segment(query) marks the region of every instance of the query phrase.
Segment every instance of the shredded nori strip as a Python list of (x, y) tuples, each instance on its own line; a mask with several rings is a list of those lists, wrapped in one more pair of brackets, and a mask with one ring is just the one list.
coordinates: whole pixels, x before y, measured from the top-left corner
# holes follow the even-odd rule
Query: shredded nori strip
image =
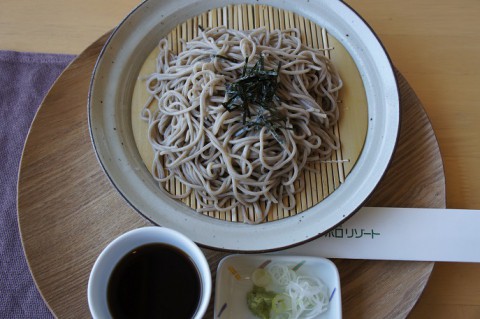
[(278, 78), (281, 67), (281, 61), (278, 65), (276, 70), (266, 70), (265, 68), (263, 55), (261, 55), (253, 67), (248, 67), (248, 57), (246, 58), (241, 77), (234, 82), (227, 85), (227, 92), (228, 100), (222, 104), (228, 111), (241, 110), (242, 114), (243, 123), (245, 127), (237, 132), (236, 137), (251, 129), (260, 129), (264, 126), (268, 130), (281, 145), (285, 144), (278, 132), (279, 129), (293, 129), (290, 127), (286, 127), (286, 118), (279, 113), (274, 103), (274, 99), (278, 99), (276, 92), (278, 85)]

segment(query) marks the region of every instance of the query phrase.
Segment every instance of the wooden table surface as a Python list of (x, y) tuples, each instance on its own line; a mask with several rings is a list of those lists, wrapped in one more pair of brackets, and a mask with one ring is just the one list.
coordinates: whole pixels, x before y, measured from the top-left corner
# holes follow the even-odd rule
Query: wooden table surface
[[(449, 1), (445, 0), (346, 0), (372, 27), (387, 49), (396, 67), (405, 77), (423, 103), (437, 136), (444, 160), (447, 192), (447, 207), (452, 208), (480, 209), (480, 196), (476, 196), (480, 185), (480, 152), (480, 109), (476, 98), (480, 87), (480, 24), (478, 20), (480, 13), (480, 0)], [(5, 0), (0, 2), (0, 49), (24, 51), (78, 54), (115, 25), (139, 2), (130, 0), (71, 0), (67, 1), (53, 0)], [(409, 318), (480, 318), (480, 264), (436, 263), (429, 284)]]

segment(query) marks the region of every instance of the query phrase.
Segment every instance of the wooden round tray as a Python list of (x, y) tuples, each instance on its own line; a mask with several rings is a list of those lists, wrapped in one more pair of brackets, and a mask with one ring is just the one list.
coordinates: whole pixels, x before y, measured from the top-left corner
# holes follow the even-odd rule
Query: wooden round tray
[[(96, 158), (90, 139), (87, 120), (87, 98), (90, 76), (97, 57), (108, 36), (103, 36), (78, 56), (59, 78), (45, 99), (36, 116), (27, 139), (21, 164), (18, 186), (18, 214), (20, 231), (27, 260), (36, 283), (47, 304), (56, 316), (62, 318), (89, 318), (86, 290), (90, 271), (96, 258), (104, 247), (113, 239), (126, 231), (151, 224), (143, 218), (120, 196), (104, 174)], [(437, 142), (429, 121), (418, 99), (403, 77), (397, 72), (401, 97), (402, 113), (401, 133), (397, 149), (390, 167), (381, 183), (367, 204), (371, 206), (425, 207), (445, 207), (445, 183), (442, 161)], [(343, 311), (344, 318), (404, 318), (410, 311), (424, 289), (435, 263), (424, 262), (349, 260), (334, 260), (341, 274)], [(204, 249), (215, 280), (215, 271), (219, 261), (226, 253)], [(213, 310), (211, 306), (207, 317), (213, 317)]]

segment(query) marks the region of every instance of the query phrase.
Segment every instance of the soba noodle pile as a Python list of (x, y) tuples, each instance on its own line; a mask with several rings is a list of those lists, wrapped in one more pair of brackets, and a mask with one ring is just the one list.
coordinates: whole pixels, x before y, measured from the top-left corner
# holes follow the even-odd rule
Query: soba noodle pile
[[(142, 118), (149, 123), (148, 137), (154, 152), (153, 175), (163, 188), (175, 177), (184, 187), (184, 193), (171, 195), (175, 198), (185, 198), (194, 192), (200, 211), (232, 211), (235, 207), (242, 213), (245, 222), (255, 223), (263, 221), (274, 203), (285, 209), (293, 209), (296, 205), (294, 194), (304, 186), (295, 183), (308, 163), (313, 161), (330, 160), (332, 151), (339, 147), (339, 142), (330, 129), (338, 121), (337, 94), (342, 82), (330, 61), (324, 55), (322, 51), (310, 48), (301, 43), (299, 30), (293, 29), (268, 31), (264, 28), (247, 31), (239, 31), (218, 27), (201, 31), (199, 36), (184, 44), (183, 50), (177, 55), (169, 50), (167, 39), (160, 40), (156, 71), (146, 79), (147, 89), (151, 96), (142, 111)], [(276, 112), (284, 118), (283, 124), (274, 130), (266, 127), (246, 127), (242, 112), (238, 109), (229, 112), (223, 104), (229, 99), (227, 88), (241, 77), (246, 62), (251, 68), (263, 55), (265, 70), (276, 70), (280, 64), (276, 94), (273, 100)], [(255, 213), (249, 217), (248, 209)]]

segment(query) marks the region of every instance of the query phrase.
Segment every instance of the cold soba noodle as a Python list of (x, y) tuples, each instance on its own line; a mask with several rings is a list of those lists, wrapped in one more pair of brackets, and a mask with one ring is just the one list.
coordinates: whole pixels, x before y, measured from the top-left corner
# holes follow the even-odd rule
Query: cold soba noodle
[[(142, 111), (142, 118), (150, 123), (148, 137), (154, 152), (153, 175), (162, 187), (175, 177), (185, 188), (185, 193), (170, 195), (175, 198), (184, 198), (194, 192), (200, 211), (230, 211), (236, 207), (241, 211), (246, 222), (262, 222), (274, 203), (285, 209), (293, 209), (296, 204), (294, 194), (303, 188), (303, 181), (299, 190), (295, 183), (308, 163), (331, 159), (331, 152), (339, 147), (339, 141), (330, 128), (338, 121), (337, 95), (343, 83), (332, 64), (320, 50), (309, 48), (301, 43), (299, 31), (295, 29), (268, 31), (264, 28), (247, 31), (240, 31), (220, 27), (201, 31), (199, 36), (184, 44), (183, 51), (177, 55), (168, 49), (167, 39), (160, 40), (156, 71), (147, 78), (147, 89), (151, 96)], [(247, 208), (252, 208), (256, 216), (248, 216)]]

